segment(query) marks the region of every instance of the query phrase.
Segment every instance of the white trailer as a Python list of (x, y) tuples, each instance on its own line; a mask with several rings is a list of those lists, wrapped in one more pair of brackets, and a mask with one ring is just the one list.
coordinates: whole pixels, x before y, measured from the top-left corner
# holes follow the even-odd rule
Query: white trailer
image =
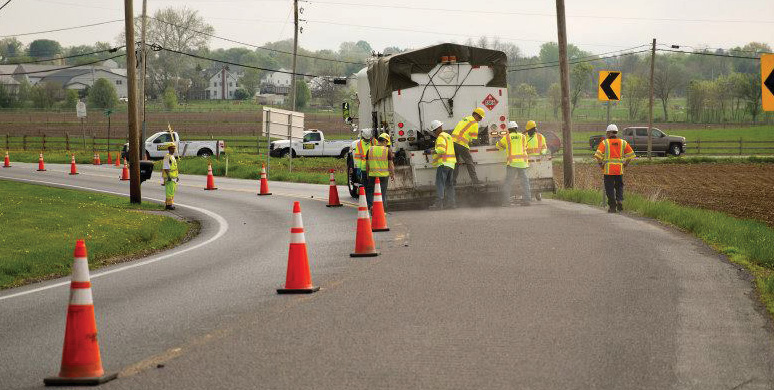
[[(385, 57), (374, 58), (366, 68), (357, 73), (358, 123), (359, 128), (373, 128), (375, 134), (389, 133), (393, 141), (396, 175), (394, 183), (390, 183), (389, 192), (390, 203), (431, 201), (435, 195), (435, 167), (431, 164), (432, 156), (425, 154), (425, 150), (433, 148), (434, 140), (429, 127), (432, 120), (444, 121), (444, 130), (451, 132), (459, 121), (480, 106), (487, 113), (479, 125), (479, 137), (470, 148), (478, 176), (485, 184), (484, 189), (473, 189), (466, 169), (460, 169), (457, 181), (457, 192), (464, 197), (464, 193), (498, 192), (505, 175), (505, 154), (493, 146), (507, 131), (508, 116), (507, 59), (504, 52), (447, 43)], [(551, 156), (531, 161), (530, 174), (533, 193), (554, 190)], [(352, 196), (356, 196), (359, 183), (354, 174), (350, 174), (349, 186)], [(354, 171), (350, 157), (348, 163), (350, 172)]]

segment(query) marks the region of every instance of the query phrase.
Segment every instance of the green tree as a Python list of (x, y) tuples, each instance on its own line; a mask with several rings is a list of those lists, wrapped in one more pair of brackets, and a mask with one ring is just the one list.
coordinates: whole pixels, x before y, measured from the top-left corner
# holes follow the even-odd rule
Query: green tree
[(0, 39), (0, 63), (22, 62), (20, 57), (24, 57), (24, 49), (23, 45), (19, 40), (14, 37)]
[(552, 83), (547, 92), (548, 98), (553, 111), (554, 118), (559, 118), (558, 113), (561, 106), (561, 86), (557, 83)]
[(644, 103), (648, 96), (649, 92), (649, 86), (642, 77), (634, 74), (626, 75), (625, 88), (622, 88), (622, 100), (628, 111), (628, 118), (631, 120), (636, 120)]
[(49, 59), (54, 58), (58, 54), (62, 54), (62, 47), (57, 41), (45, 39), (39, 39), (30, 43), (28, 50), (31, 57), (38, 59)]
[(244, 75), (240, 78), (239, 83), (244, 89), (248, 96), (252, 97), (259, 91), (262, 75), (262, 71), (250, 68), (249, 68), (244, 71)]
[(298, 109), (307, 107), (308, 104), (311, 99), (311, 92), (307, 84), (302, 80), (296, 80), (296, 101)]
[(77, 90), (68, 89), (66, 93), (66, 95), (63, 107), (70, 110), (75, 109), (77, 102), (78, 104), (79, 98), (79, 94)]
[(679, 62), (679, 58), (675, 56), (665, 56), (657, 58), (653, 84), (655, 97), (661, 101), (664, 115), (664, 121), (668, 121), (668, 103), (670, 98), (674, 95), (676, 91), (684, 86), (687, 76), (684, 67)]
[(112, 83), (104, 78), (99, 78), (90, 89), (88, 96), (89, 106), (96, 108), (113, 108), (117, 105), (118, 101), (117, 93)]
[(64, 92), (59, 84), (50, 82), (45, 82), (43, 83), (39, 83), (32, 87), (32, 92), (31, 96), (33, 103), (36, 108), (42, 108), (47, 109), (53, 107), (54, 103), (62, 99)]
[(10, 108), (14, 106), (15, 102), (14, 96), (8, 91), (7, 90), (4, 85), (0, 84), (0, 108)]
[(572, 103), (571, 115), (573, 115), (581, 96), (588, 90), (588, 87), (591, 83), (591, 79), (593, 68), (589, 63), (585, 62), (581, 63), (578, 63), (573, 66), (571, 70), (570, 79), (571, 86), (570, 95), (571, 105)]
[(239, 100), (248, 100), (250, 99), (252, 95), (251, 95), (243, 88), (238, 88), (234, 93), (234, 99)]
[(164, 91), (163, 96), (163, 101), (164, 107), (168, 110), (172, 110), (177, 107), (178, 103), (177, 95), (175, 90), (172, 86), (168, 86)]
[(521, 112), (523, 115), (525, 108), (527, 111), (527, 116), (531, 116), (531, 109), (533, 108), (535, 101), (538, 96), (537, 91), (535, 87), (531, 85), (526, 83), (522, 83), (517, 87), (515, 92), (517, 101)]

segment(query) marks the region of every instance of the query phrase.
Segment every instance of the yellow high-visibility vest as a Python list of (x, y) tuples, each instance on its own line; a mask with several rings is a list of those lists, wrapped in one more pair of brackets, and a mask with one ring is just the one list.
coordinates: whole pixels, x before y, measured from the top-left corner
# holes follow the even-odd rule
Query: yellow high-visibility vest
[(454, 142), (469, 149), (469, 143), (473, 140), (478, 138), (478, 132), (479, 128), (478, 123), (472, 116), (468, 116), (459, 121), (451, 135)]
[(387, 147), (383, 146), (371, 146), (367, 155), (368, 171), (368, 176), (373, 177), (384, 177), (389, 176), (389, 165), (388, 156), (389, 152)]
[(527, 143), (526, 148), (528, 156), (543, 155), (548, 153), (548, 151), (545, 138), (542, 134), (535, 132), (534, 136), (530, 137), (527, 133)]
[(508, 135), (504, 136), (497, 142), (496, 147), (501, 150), (505, 150), (506, 154), (506, 165), (518, 168), (525, 168), (530, 167), (527, 158), (525, 137), (523, 134), (516, 132), (509, 132)]
[(357, 141), (355, 150), (353, 154), (354, 167), (362, 170), (366, 169), (366, 156), (371, 146), (371, 141), (361, 139)]
[(434, 166), (446, 166), (453, 169), (455, 168), (456, 160), (456, 156), (454, 150), (454, 144), (451, 135), (443, 131), (436, 139), (433, 161)]
[(176, 158), (172, 154), (167, 154), (164, 158), (164, 162), (169, 162), (169, 174), (167, 178), (166, 172), (162, 171), (162, 175), (164, 178), (173, 179), (178, 177), (178, 166)]

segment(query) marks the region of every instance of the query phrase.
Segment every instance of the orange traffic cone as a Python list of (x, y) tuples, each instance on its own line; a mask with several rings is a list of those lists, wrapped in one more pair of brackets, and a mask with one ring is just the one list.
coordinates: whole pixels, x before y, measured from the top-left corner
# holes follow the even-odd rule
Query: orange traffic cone
[(372, 211), (372, 231), (377, 232), (386, 231), (390, 230), (387, 225), (386, 216), (383, 204), (382, 196), (381, 192), (380, 179), (377, 177), (375, 181), (374, 190), (374, 195)]
[(124, 164), (121, 177), (120, 178), (121, 181), (126, 181), (130, 180), (128, 166), (125, 158), (124, 160)]
[(214, 178), (212, 170), (211, 162), (209, 162), (208, 165), (208, 171), (205, 190), (217, 190), (217, 187), (215, 187), (214, 182)]
[(42, 151), (39, 156), (39, 166), (37, 171), (46, 171), (45, 166), (44, 159)]
[(3, 168), (7, 168), (11, 167), (9, 156), (9, 152), (7, 151), (6, 151)]
[(339, 200), (338, 192), (335, 180), (334, 171), (333, 169), (330, 169), (330, 180), (329, 201), (326, 207), (341, 207), (342, 205)]
[(97, 385), (115, 379), (118, 374), (105, 374), (102, 365), (97, 337), (97, 331), (88, 265), (86, 247), (83, 240), (77, 240), (74, 255), (73, 271), (71, 281), (70, 300), (67, 313), (63, 352), (60, 372), (58, 376), (44, 379), (45, 385), (58, 386)]
[(271, 195), (271, 193), (269, 192), (267, 176), (265, 166), (265, 164), (262, 164), (262, 169), (260, 179), (260, 192), (257, 194), (260, 196), (267, 195)]
[(355, 252), (350, 254), (351, 257), (371, 257), (380, 255), (376, 252), (371, 225), (371, 220), (369, 215), (364, 186), (359, 188), (359, 201)]
[(73, 153), (71, 161), (71, 169), (69, 174), (72, 175), (76, 175), (78, 174), (76, 164), (76, 162)]
[(280, 294), (300, 294), (317, 292), (319, 288), (312, 285), (308, 258), (301, 212), (300, 202), (296, 201), (293, 207), (293, 221), (291, 229), (291, 236), (285, 287), (276, 290)]
[(100, 154), (98, 153), (96, 154), (95, 165), (102, 165), (100, 158)]
[(112, 161), (111, 154), (108, 150), (107, 163), (107, 165), (112, 165)]
[(117, 154), (117, 156), (115, 162), (115, 167), (120, 167), (120, 154)]

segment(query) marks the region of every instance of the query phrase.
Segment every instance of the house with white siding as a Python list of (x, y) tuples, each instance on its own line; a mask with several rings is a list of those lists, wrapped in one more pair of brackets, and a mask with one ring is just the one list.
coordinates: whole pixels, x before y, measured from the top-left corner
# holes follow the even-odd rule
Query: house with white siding
[(219, 70), (209, 78), (208, 86), (205, 90), (205, 99), (212, 100), (230, 100), (235, 98), (235, 91), (240, 88), (239, 79), (241, 75), (230, 71), (227, 66)]
[(261, 81), (260, 94), (270, 94), (287, 95), (290, 93), (291, 77), (290, 71), (284, 69), (280, 69), (280, 72), (272, 72), (265, 75)]

